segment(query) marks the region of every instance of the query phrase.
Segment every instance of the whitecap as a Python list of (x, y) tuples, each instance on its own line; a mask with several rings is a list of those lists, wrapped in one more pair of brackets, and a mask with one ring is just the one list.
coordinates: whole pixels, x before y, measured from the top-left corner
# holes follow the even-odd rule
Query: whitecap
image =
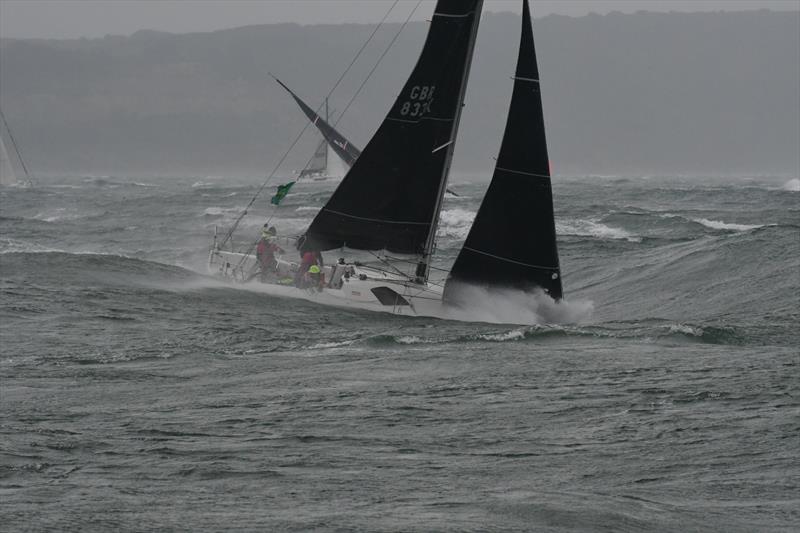
[(458, 239), (465, 239), (467, 236), (476, 215), (476, 212), (456, 208), (456, 209), (445, 210), (441, 212), (439, 222), (438, 235)]
[(669, 333), (678, 333), (698, 337), (702, 337), (704, 332), (701, 328), (683, 324), (675, 324), (668, 326)]
[(205, 209), (202, 216), (224, 216), (234, 214), (238, 215), (243, 212), (245, 208), (243, 206), (229, 207), (228, 208), (222, 207), (213, 206)]
[(515, 329), (504, 333), (490, 334), (482, 334), (477, 337), (483, 340), (496, 341), (501, 342), (506, 341), (523, 339), (525, 335), (524, 331), (520, 329)]
[(64, 250), (46, 247), (41, 245), (9, 238), (0, 239), (0, 254), (17, 253), (39, 253), (64, 252)]
[(795, 192), (800, 192), (800, 178), (793, 178), (784, 184), (781, 189), (786, 191)]
[(356, 341), (349, 340), (351, 341), (334, 342), (322, 343), (314, 344), (307, 349), (326, 349), (347, 346), (352, 344)]
[(70, 220), (75, 220), (81, 218), (81, 214), (75, 211), (71, 212), (66, 208), (57, 208), (52, 210), (40, 212), (33, 217), (34, 219), (46, 222), (52, 222)]
[(605, 225), (594, 220), (584, 219), (575, 219), (577, 220), (556, 221), (557, 234), (595, 237), (600, 239), (625, 240), (632, 242), (641, 242), (641, 237), (636, 236), (621, 228), (617, 228)]
[(735, 231), (747, 231), (763, 227), (765, 225), (753, 225), (729, 223), (721, 221), (705, 219), (706, 218), (693, 218), (691, 220), (709, 228), (718, 230)]
[(426, 342), (419, 337), (415, 336), (403, 336), (395, 339), (397, 343), (404, 344), (418, 344)]

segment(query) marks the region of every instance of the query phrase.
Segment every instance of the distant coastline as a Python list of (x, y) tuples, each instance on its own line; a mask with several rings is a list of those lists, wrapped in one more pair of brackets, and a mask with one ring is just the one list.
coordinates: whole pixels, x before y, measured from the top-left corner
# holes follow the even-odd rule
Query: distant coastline
[[(277, 72), (310, 103), (318, 103), (372, 29), (371, 24), (319, 25), (275, 24), (202, 33), (174, 34), (144, 30), (128, 36), (64, 40), (0, 39), (2, 107), (35, 171), (43, 173), (71, 173), (159, 175), (264, 174), (303, 126), (303, 116), (266, 73)], [(575, 175), (714, 174), (800, 174), (800, 21), (800, 12), (746, 11), (742, 12), (605, 14), (576, 17), (549, 15), (535, 21), (550, 149), (555, 172)], [(503, 126), (514, 59), (506, 50), (518, 37), (518, 17), (507, 13), (487, 13), (482, 22), (454, 164), (456, 172), (479, 175), (490, 170)], [(397, 86), (415, 62), (427, 24), (411, 23), (340, 124), (350, 139), (363, 145), (389, 108)], [(387, 24), (331, 101), (332, 108), (341, 110), (400, 25)], [(304, 155), (302, 146), (285, 168), (298, 168)]]

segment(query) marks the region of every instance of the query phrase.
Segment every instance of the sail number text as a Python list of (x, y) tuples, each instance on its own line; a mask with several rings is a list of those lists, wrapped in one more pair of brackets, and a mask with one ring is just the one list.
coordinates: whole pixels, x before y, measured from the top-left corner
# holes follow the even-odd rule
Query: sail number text
[(436, 87), (434, 86), (413, 86), (409, 94), (410, 100), (406, 101), (401, 105), (400, 112), (401, 116), (420, 117), (430, 112), (434, 92)]

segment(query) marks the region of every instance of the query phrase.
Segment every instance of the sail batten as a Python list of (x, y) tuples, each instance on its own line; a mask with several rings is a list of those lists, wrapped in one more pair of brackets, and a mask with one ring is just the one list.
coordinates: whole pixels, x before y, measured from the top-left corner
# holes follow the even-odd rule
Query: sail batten
[[(306, 233), (304, 249), (322, 251), (347, 246), (354, 249), (383, 250), (398, 253), (426, 255), (445, 185), (464, 94), (464, 88), (472, 53), (482, 0), (439, 0), (418, 62), (385, 119), (330, 199), (315, 217)], [(435, 150), (445, 144), (447, 149)]]
[(528, 1), (524, 0), (520, 46), (511, 101), (504, 135), (493, 176), (463, 247), (451, 269), (444, 291), (444, 301), (451, 303), (462, 304), (459, 288), (465, 285), (526, 290), (540, 288), (557, 300), (563, 295), (556, 239), (551, 182), (538, 70)]

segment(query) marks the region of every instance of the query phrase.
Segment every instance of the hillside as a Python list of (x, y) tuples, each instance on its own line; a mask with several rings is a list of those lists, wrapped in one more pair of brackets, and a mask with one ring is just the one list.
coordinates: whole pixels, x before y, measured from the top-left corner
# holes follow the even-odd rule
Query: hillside
[[(269, 76), (272, 71), (316, 106), (371, 32), (373, 26), (280, 24), (180, 35), (143, 31), (130, 35), (88, 40), (0, 40), (0, 103), (34, 171), (43, 174), (77, 173), (159, 175), (265, 175), (305, 123), (302, 113)], [(651, 13), (592, 15), (579, 18), (552, 16), (534, 20), (551, 154), (556, 173), (579, 174), (799, 174), (800, 162), (800, 12), (755, 12), (729, 13)], [(499, 144), (509, 99), (520, 24), (512, 14), (488, 14), (482, 21), (455, 160), (456, 171), (477, 176), (489, 173)], [(409, 24), (341, 122), (343, 132), (362, 147), (378, 125), (414, 63), (427, 30), (427, 23)], [(341, 111), (400, 25), (386, 25), (331, 100), (333, 109)], [(302, 166), (316, 142), (308, 135), (285, 166), (287, 171)]]

